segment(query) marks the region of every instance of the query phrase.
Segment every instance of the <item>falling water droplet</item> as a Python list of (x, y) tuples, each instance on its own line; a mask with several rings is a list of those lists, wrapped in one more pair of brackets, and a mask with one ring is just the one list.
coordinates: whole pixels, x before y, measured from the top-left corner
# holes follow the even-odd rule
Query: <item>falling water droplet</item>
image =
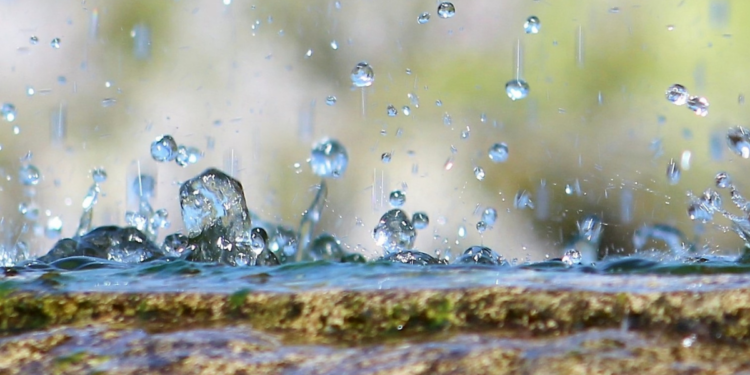
[(438, 5), (437, 12), (439, 16), (439, 17), (445, 19), (453, 17), (455, 14), (455, 6), (450, 2), (442, 2)]
[(334, 50), (338, 50), (338, 44), (336, 40), (332, 40), (330, 44), (330, 47)]
[(426, 213), (422, 212), (415, 212), (412, 217), (412, 221), (414, 228), (421, 230), (426, 228), (429, 224), (429, 217)]
[(398, 111), (394, 105), (390, 104), (387, 107), (387, 114), (389, 117), (393, 117), (397, 116), (398, 112)]
[(387, 164), (388, 163), (391, 161), (392, 155), (390, 152), (386, 152), (381, 155), (381, 160), (382, 162)]
[(33, 186), (38, 184), (41, 179), (41, 173), (37, 167), (30, 164), (21, 166), (19, 170), (19, 180), (23, 186)]
[(166, 162), (174, 160), (177, 156), (178, 151), (178, 147), (176, 142), (174, 138), (170, 135), (162, 135), (152, 142), (150, 151), (153, 159), (158, 162)]
[(519, 190), (515, 196), (514, 201), (514, 208), (521, 210), (527, 208), (533, 209), (534, 205), (531, 199), (531, 196), (529, 192), (525, 190)]
[(541, 26), (540, 21), (536, 16), (531, 16), (525, 21), (524, 25), (524, 29), (525, 33), (530, 34), (537, 34), (540, 30)]
[(514, 79), (507, 82), (505, 86), (506, 93), (510, 99), (514, 101), (519, 100), (524, 98), (528, 95), (530, 88), (528, 84), (524, 80), (518, 79)]
[(484, 169), (478, 166), (474, 168), (474, 174), (477, 180), (482, 181), (483, 181), (485, 177), (485, 173)]
[(679, 84), (674, 84), (668, 88), (665, 95), (667, 100), (671, 102), (676, 105), (681, 106), (687, 103), (688, 98), (689, 94), (686, 88)]
[(105, 169), (100, 167), (96, 168), (91, 171), (92, 179), (93, 179), (95, 183), (101, 183), (107, 180), (107, 173)]
[(409, 106), (403, 106), (402, 109), (402, 111), (405, 116), (409, 116), (411, 111)]
[(51, 239), (55, 239), (60, 237), (63, 225), (62, 219), (58, 216), (53, 216), (48, 219), (45, 229), (45, 236)]
[(177, 150), (177, 154), (175, 158), (176, 163), (181, 166), (184, 167), (191, 164), (196, 164), (203, 157), (203, 153), (199, 149), (195, 147), (187, 147), (180, 145)]
[(367, 62), (363, 61), (356, 64), (356, 65), (351, 72), (351, 80), (354, 86), (359, 87), (367, 87), (372, 85), (374, 81), (374, 72), (371, 66)]
[(37, 36), (31, 36), (29, 40), (30, 44), (33, 45), (34, 45), (38, 44), (39, 40)]
[(509, 152), (507, 144), (503, 143), (495, 143), (489, 148), (488, 153), (490, 160), (496, 163), (506, 162), (509, 156)]
[(403, 191), (399, 190), (395, 190), (390, 193), (389, 198), (389, 203), (391, 206), (396, 208), (400, 207), (404, 205), (406, 200), (406, 195)]
[(384, 214), (380, 219), (373, 231), (373, 237), (377, 245), (382, 247), (386, 253), (399, 252), (403, 250), (411, 249), (416, 238), (416, 232), (413, 226), (405, 212), (399, 209), (392, 209)]
[(336, 96), (331, 95), (326, 97), (326, 103), (328, 106), (332, 106), (336, 104), (337, 100)]
[(477, 232), (481, 234), (485, 232), (487, 228), (487, 224), (483, 221), (478, 221), (476, 225)]
[(715, 184), (717, 188), (722, 188), (722, 189), (730, 187), (732, 183), (731, 176), (729, 175), (725, 172), (719, 172), (715, 177)]
[(705, 118), (708, 114), (708, 110), (709, 104), (708, 100), (704, 97), (692, 96), (688, 98), (686, 103), (686, 107), (692, 111), (697, 115)]
[(417, 20), (418, 24), (425, 24), (429, 22), (430, 18), (430, 13), (426, 12), (424, 12), (419, 15)]
[(681, 172), (680, 168), (674, 159), (670, 159), (667, 167), (666, 174), (668, 182), (672, 185), (677, 184), (679, 181), (681, 176)]
[(61, 42), (60, 38), (54, 38), (53, 40), (52, 38), (51, 44), (50, 42), (51, 47), (55, 49), (59, 49), (61, 44)]
[(484, 222), (491, 227), (492, 226), (496, 223), (497, 216), (497, 212), (494, 208), (490, 207), (487, 207), (483, 212), (482, 217), (482, 221)]
[(452, 119), (450, 115), (446, 111), (443, 116), (443, 124), (446, 126), (450, 126), (452, 123)]
[(9, 122), (13, 122), (16, 118), (17, 113), (14, 105), (10, 103), (3, 103), (1, 108), (0, 106), (0, 115), (2, 115), (3, 119), (4, 119)]
[(313, 173), (321, 177), (328, 178), (340, 178), (344, 173), (348, 165), (348, 156), (346, 150), (343, 145), (334, 139), (325, 138), (313, 146), (309, 162), (311, 166)]
[(740, 126), (738, 126), (729, 129), (727, 133), (727, 142), (730, 149), (737, 154), (746, 159), (750, 157), (750, 131), (747, 129)]

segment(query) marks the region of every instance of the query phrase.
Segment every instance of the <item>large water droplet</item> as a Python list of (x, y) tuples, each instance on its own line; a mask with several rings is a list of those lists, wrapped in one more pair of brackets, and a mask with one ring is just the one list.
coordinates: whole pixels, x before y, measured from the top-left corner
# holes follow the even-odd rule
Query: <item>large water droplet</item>
[(310, 245), (310, 254), (313, 260), (319, 260), (340, 261), (346, 254), (339, 242), (334, 236), (326, 233), (324, 233), (315, 238)]
[(676, 105), (680, 106), (686, 104), (689, 96), (687, 89), (683, 86), (679, 84), (674, 84), (668, 88), (665, 95), (668, 101), (669, 101)]
[(382, 247), (386, 253), (396, 252), (411, 249), (416, 238), (416, 232), (408, 217), (405, 212), (399, 209), (392, 209), (384, 214), (380, 219), (373, 231), (373, 237), (377, 245)]
[(746, 159), (750, 157), (750, 132), (748, 129), (738, 126), (729, 129), (727, 133), (727, 142), (730, 149), (737, 154)]
[(495, 143), (489, 148), (488, 153), (489, 158), (494, 162), (497, 163), (508, 161), (507, 160), (509, 156), (509, 152), (507, 144), (503, 143)]
[(438, 5), (437, 12), (439, 16), (439, 17), (445, 19), (453, 17), (455, 14), (455, 6), (450, 2), (442, 2)]
[(354, 86), (359, 87), (367, 87), (372, 85), (374, 81), (374, 72), (371, 66), (367, 62), (363, 61), (356, 64), (351, 73), (351, 80)]
[(183, 221), (189, 237), (195, 237), (215, 225), (226, 228), (242, 230), (243, 224), (249, 224), (250, 219), (241, 183), (217, 169), (208, 169), (201, 174), (184, 182), (180, 188), (180, 203)]
[(530, 88), (527, 82), (521, 79), (514, 79), (507, 82), (505, 86), (506, 93), (510, 99), (514, 101), (519, 100), (524, 98), (528, 95)]
[(692, 96), (688, 98), (686, 103), (686, 107), (694, 112), (698, 116), (704, 117), (708, 115), (708, 110), (709, 104), (708, 100), (704, 97)]
[(425, 24), (429, 22), (430, 18), (430, 13), (426, 12), (424, 12), (419, 15), (417, 20), (418, 24)]
[(38, 184), (41, 179), (41, 173), (37, 167), (30, 164), (21, 166), (19, 170), (19, 180), (23, 186), (33, 186)]
[(328, 178), (337, 178), (342, 177), (348, 165), (348, 156), (346, 150), (343, 145), (334, 139), (325, 138), (313, 146), (310, 163), (313, 173), (321, 177)]
[(429, 217), (426, 213), (422, 212), (417, 212), (413, 214), (412, 219), (412, 223), (415, 229), (421, 230), (426, 228), (429, 224)]
[(540, 21), (536, 16), (531, 16), (525, 21), (524, 25), (524, 29), (525, 33), (530, 34), (537, 34), (540, 30), (541, 26)]
[(402, 207), (406, 200), (406, 195), (403, 191), (399, 190), (395, 190), (390, 193), (389, 198), (389, 202), (392, 207)]
[(163, 135), (155, 139), (151, 145), (151, 155), (153, 159), (158, 162), (165, 162), (174, 160), (177, 156), (178, 148), (177, 144), (174, 138), (170, 135)]

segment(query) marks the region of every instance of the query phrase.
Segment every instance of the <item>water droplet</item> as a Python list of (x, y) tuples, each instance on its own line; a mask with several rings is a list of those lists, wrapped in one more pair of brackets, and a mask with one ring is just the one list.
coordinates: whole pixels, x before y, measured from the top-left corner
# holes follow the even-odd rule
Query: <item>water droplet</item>
[(339, 48), (336, 40), (332, 40), (334, 41), (331, 41), (330, 46), (333, 50), (338, 50), (338, 48)]
[(488, 153), (490, 160), (496, 163), (506, 162), (509, 156), (509, 152), (507, 144), (503, 143), (495, 143), (489, 148)]
[(429, 217), (426, 213), (422, 212), (417, 212), (413, 214), (412, 218), (412, 222), (415, 229), (421, 230), (426, 228), (429, 224)]
[(676, 105), (680, 106), (686, 104), (689, 96), (687, 89), (683, 86), (679, 84), (674, 84), (668, 88), (665, 95), (667, 100), (671, 102)]
[(452, 119), (450, 115), (446, 112), (443, 116), (443, 122), (445, 126), (450, 126), (452, 123)]
[(525, 21), (524, 25), (524, 29), (525, 33), (530, 34), (537, 34), (540, 30), (541, 26), (540, 21), (536, 16), (531, 16)]
[(253, 253), (257, 256), (267, 247), (268, 239), (268, 235), (265, 229), (258, 227), (251, 229), (250, 240), (251, 238), (251, 249)]
[(407, 97), (412, 105), (416, 108), (419, 108), (420, 103), (419, 98), (415, 93), (409, 93), (408, 92)]
[(308, 49), (306, 53), (305, 54), (305, 58), (308, 59), (313, 55), (313, 51), (312, 49)]
[(731, 186), (732, 182), (731, 176), (729, 175), (725, 172), (719, 172), (715, 177), (715, 184), (717, 188), (728, 188)]
[(528, 84), (524, 80), (518, 79), (514, 79), (507, 82), (505, 86), (506, 93), (510, 99), (514, 101), (519, 100), (524, 98), (528, 95), (530, 88)]
[(453, 17), (455, 14), (455, 6), (450, 2), (442, 2), (438, 5), (437, 12), (439, 16), (439, 17), (445, 19)]
[(397, 116), (398, 112), (398, 111), (394, 105), (390, 104), (387, 107), (387, 114), (389, 117), (393, 117)]
[(406, 200), (406, 195), (403, 191), (399, 190), (395, 190), (390, 193), (389, 198), (389, 204), (393, 207), (402, 207)]
[(180, 145), (177, 150), (177, 154), (175, 158), (176, 163), (181, 166), (184, 167), (191, 164), (196, 164), (203, 157), (203, 153), (199, 149), (195, 147), (187, 147)]
[(50, 42), (51, 47), (55, 49), (59, 49), (60, 47), (61, 42), (60, 38), (54, 38), (53, 40), (52, 38), (51, 44)]
[(340, 261), (346, 254), (337, 238), (331, 234), (323, 233), (314, 239), (310, 245), (310, 254), (314, 260), (319, 260)]
[(409, 106), (403, 106), (402, 109), (402, 111), (405, 116), (409, 116), (411, 111)]
[(578, 228), (579, 236), (589, 242), (594, 243), (598, 243), (601, 237), (603, 229), (603, 224), (600, 218), (595, 215), (588, 215), (580, 221), (576, 223)]
[(38, 184), (41, 179), (41, 173), (37, 167), (30, 164), (21, 166), (19, 170), (19, 181), (25, 186), (33, 186)]
[(482, 217), (482, 221), (486, 223), (487, 225), (492, 226), (496, 223), (497, 217), (497, 212), (494, 208), (488, 207), (483, 212)]
[(155, 140), (151, 145), (151, 155), (153, 159), (158, 162), (165, 162), (174, 160), (177, 156), (178, 148), (177, 143), (171, 135), (162, 135)]
[(470, 135), (470, 131), (467, 126), (467, 130), (462, 131), (460, 134), (460, 138), (463, 140), (464, 140), (468, 139)]
[(189, 244), (187, 236), (180, 233), (175, 233), (166, 236), (163, 243), (162, 248), (167, 255), (180, 257), (187, 248)]
[(338, 178), (342, 176), (348, 165), (348, 157), (345, 147), (336, 140), (325, 138), (314, 145), (309, 162), (311, 166), (313, 173), (321, 177), (328, 178)]
[(374, 81), (374, 74), (373, 70), (367, 62), (363, 61), (358, 63), (353, 69), (351, 73), (351, 80), (354, 86), (359, 87), (367, 87), (372, 85)]
[(453, 168), (454, 164), (454, 159), (452, 156), (448, 158), (444, 164), (444, 170), (447, 171), (451, 170)]
[(3, 103), (1, 108), (0, 106), (0, 113), (5, 120), (9, 122), (13, 122), (16, 118), (17, 113), (14, 105), (10, 103)]
[(750, 131), (747, 129), (740, 126), (738, 126), (729, 129), (727, 133), (727, 142), (730, 149), (737, 154), (746, 159), (750, 157)]
[(483, 221), (478, 221), (476, 225), (477, 232), (481, 234), (485, 232), (487, 228), (487, 224)]
[(39, 215), (39, 209), (34, 203), (28, 204), (24, 202), (20, 202), (18, 207), (18, 211), (27, 219), (33, 221), (37, 219)]
[(672, 185), (677, 184), (679, 181), (681, 176), (681, 172), (680, 168), (674, 159), (670, 159), (667, 167), (666, 174), (668, 182)]
[(459, 238), (463, 238), (466, 237), (466, 229), (464, 225), (460, 225), (458, 229), (457, 235)]
[(424, 12), (419, 15), (417, 20), (418, 24), (425, 24), (429, 22), (430, 18), (430, 13), (426, 12)]
[(499, 265), (504, 264), (503, 257), (489, 248), (481, 246), (473, 246), (464, 251), (466, 252), (461, 256), (456, 259), (456, 263), (467, 264)]
[(531, 199), (531, 196), (529, 192), (525, 190), (519, 190), (515, 196), (514, 201), (514, 208), (521, 210), (527, 208), (533, 209), (534, 205)]
[(388, 163), (391, 161), (392, 155), (390, 152), (386, 152), (381, 155), (381, 160), (382, 162), (387, 164)]
[(332, 106), (336, 104), (337, 100), (336, 96), (331, 95), (326, 97), (326, 103), (328, 106)]
[(99, 185), (95, 183), (89, 189), (82, 202), (82, 208), (86, 211), (91, 210), (98, 201), (98, 197), (100, 192)]
[(373, 237), (377, 245), (382, 247), (386, 253), (399, 252), (403, 250), (411, 249), (416, 239), (416, 232), (408, 217), (405, 212), (399, 209), (392, 209), (384, 214), (380, 219), (373, 231)]
[(102, 107), (106, 108), (109, 107), (110, 107), (116, 104), (116, 99), (114, 98), (103, 98), (101, 102)]
[(562, 258), (562, 262), (569, 266), (577, 265), (581, 264), (582, 258), (581, 253), (576, 249), (570, 249), (566, 250)]
[(435, 103), (437, 107), (442, 107), (443, 104), (441, 100), (437, 99)]
[(30, 97), (35, 95), (35, 89), (31, 86), (27, 86), (26, 90), (27, 96), (29, 96)]
[(45, 229), (45, 236), (51, 239), (55, 239), (60, 237), (63, 225), (62, 219), (58, 216), (53, 216), (48, 219)]
[(709, 102), (705, 97), (692, 96), (687, 99), (686, 107), (692, 111), (697, 115), (703, 117), (707, 116), (708, 112)]
[(675, 26), (673, 25), (667, 25), (667, 30), (669, 31), (673, 31), (675, 28)]
[(484, 169), (478, 166), (474, 168), (474, 174), (477, 180), (481, 181), (484, 180), (485, 176), (485, 172)]
[(29, 40), (30, 44), (33, 45), (34, 45), (38, 44), (39, 40), (37, 36), (31, 36)]

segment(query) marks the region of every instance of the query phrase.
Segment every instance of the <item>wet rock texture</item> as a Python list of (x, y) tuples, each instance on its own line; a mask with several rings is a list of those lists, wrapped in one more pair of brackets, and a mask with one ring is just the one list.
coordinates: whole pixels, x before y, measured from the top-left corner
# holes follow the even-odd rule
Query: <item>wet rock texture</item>
[(245, 289), (229, 295), (210, 293), (114, 293), (5, 291), (0, 303), (0, 353), (0, 373), (123, 373), (342, 374), (438, 374), (599, 373), (603, 374), (732, 373), (750, 370), (747, 355), (750, 351), (750, 289), (628, 293), (529, 289), (521, 287), (488, 287), (471, 289), (358, 291), (317, 290), (294, 293), (255, 292)]

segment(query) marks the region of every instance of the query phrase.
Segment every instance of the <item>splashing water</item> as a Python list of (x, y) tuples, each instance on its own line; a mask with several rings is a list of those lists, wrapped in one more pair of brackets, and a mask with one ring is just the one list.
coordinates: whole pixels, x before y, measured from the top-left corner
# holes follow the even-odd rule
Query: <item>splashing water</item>
[(416, 239), (417, 234), (409, 218), (405, 212), (400, 209), (392, 209), (384, 214), (380, 219), (373, 231), (373, 236), (375, 243), (383, 249), (387, 253), (399, 252), (404, 250), (408, 250), (412, 248)]

